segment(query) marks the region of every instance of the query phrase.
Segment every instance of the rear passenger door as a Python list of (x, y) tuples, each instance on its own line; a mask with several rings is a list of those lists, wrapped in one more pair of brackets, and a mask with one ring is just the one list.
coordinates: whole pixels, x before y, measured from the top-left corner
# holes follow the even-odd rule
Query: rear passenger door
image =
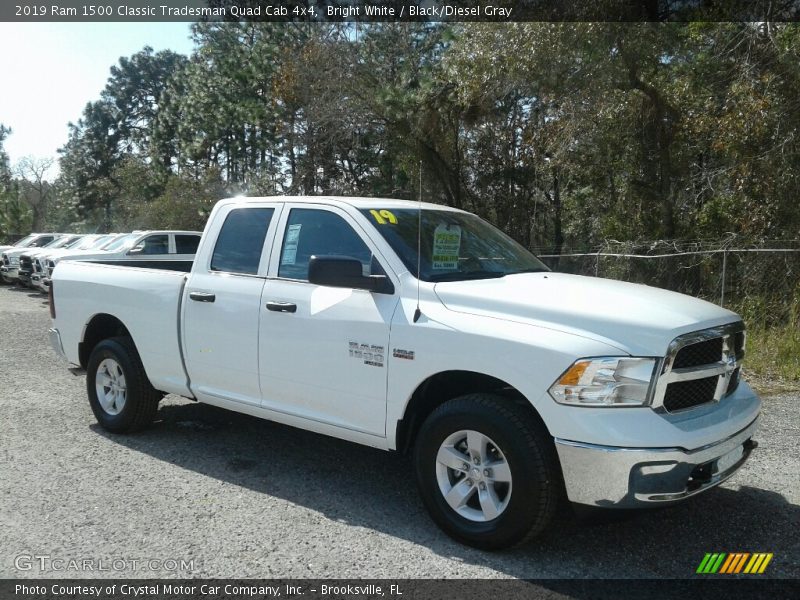
[(265, 247), (265, 239), (271, 239), (280, 205), (255, 206), (249, 205), (227, 205), (214, 219), (222, 223), (221, 228), (207, 232), (214, 240), (213, 252), (203, 258), (205, 264), (195, 264), (183, 297), (184, 312), (183, 335), (186, 364), (193, 392), (199, 400), (212, 401), (222, 399), (257, 406), (261, 403), (259, 382), (258, 339), (262, 289), (265, 281), (270, 247)]

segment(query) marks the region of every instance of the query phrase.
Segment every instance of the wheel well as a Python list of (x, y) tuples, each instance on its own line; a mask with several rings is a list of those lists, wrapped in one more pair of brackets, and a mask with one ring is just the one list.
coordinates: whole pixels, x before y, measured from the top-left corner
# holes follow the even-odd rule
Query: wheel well
[(111, 337), (122, 336), (126, 336), (131, 337), (129, 331), (121, 321), (112, 315), (106, 314), (97, 314), (90, 320), (85, 329), (83, 340), (79, 345), (79, 356), (80, 364), (83, 368), (87, 367), (88, 361), (94, 347), (100, 342)]
[(406, 453), (413, 447), (417, 431), (425, 420), (437, 407), (451, 399), (470, 393), (492, 393), (505, 397), (510, 401), (526, 407), (541, 420), (535, 409), (530, 403), (517, 389), (500, 379), (480, 373), (469, 371), (447, 371), (431, 376), (417, 387), (413, 394), (402, 419), (398, 421), (396, 441), (398, 451)]

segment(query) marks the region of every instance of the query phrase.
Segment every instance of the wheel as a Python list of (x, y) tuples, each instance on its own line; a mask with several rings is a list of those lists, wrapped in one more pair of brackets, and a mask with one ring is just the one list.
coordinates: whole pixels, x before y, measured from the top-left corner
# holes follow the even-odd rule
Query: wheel
[(490, 394), (471, 394), (448, 401), (436, 409), (426, 420), (418, 433), (415, 451), (416, 476), (422, 499), (433, 519), (448, 535), (463, 543), (486, 550), (500, 549), (525, 543), (544, 530), (555, 514), (563, 488), (558, 462), (552, 438), (536, 415), (510, 400)]
[(140, 430), (148, 426), (155, 417), (161, 395), (149, 382), (135, 346), (129, 337), (115, 337), (100, 342), (93, 350), (87, 365), (87, 392), (91, 408), (97, 420), (104, 429), (116, 433), (125, 433)]

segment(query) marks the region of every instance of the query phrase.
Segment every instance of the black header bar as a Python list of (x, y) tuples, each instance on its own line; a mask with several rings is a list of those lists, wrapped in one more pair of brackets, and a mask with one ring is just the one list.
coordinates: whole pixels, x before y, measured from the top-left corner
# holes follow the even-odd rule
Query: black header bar
[(600, 22), (792, 22), (800, 20), (800, 0), (121, 0), (4, 0), (0, 5), (0, 22), (156, 22), (163, 21), (190, 22), (198, 21), (315, 22), (522, 22), (526, 21), (575, 22), (595, 21)]

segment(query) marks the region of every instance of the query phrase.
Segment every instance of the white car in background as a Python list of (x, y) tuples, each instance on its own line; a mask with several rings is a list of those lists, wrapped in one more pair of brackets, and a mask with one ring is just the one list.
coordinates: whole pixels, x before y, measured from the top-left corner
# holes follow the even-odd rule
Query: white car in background
[[(98, 250), (92, 250), (55, 256), (48, 264), (48, 270), (52, 278), (52, 271), (59, 262), (64, 260), (125, 262), (132, 261), (142, 263), (142, 267), (152, 262), (193, 260), (196, 251), (201, 237), (201, 232), (193, 231), (136, 231), (120, 237)], [(50, 262), (54, 263), (51, 268)]]
[(127, 234), (111, 233), (109, 234), (90, 234), (84, 235), (60, 248), (56, 249), (45, 248), (33, 259), (33, 273), (31, 277), (31, 286), (45, 292), (49, 288), (50, 276), (56, 257), (75, 254), (77, 252), (96, 251)]
[(43, 235), (39, 233), (32, 233), (11, 245), (0, 245), (0, 252), (3, 252), (9, 249), (14, 248), (19, 248), (28, 247), (37, 237)]
[(29, 248), (20, 253), (19, 258), (19, 265), (17, 275), (18, 282), (27, 287), (31, 286), (32, 275), (35, 273), (34, 264), (35, 260), (41, 253), (56, 249), (64, 248), (79, 242), (83, 236), (82, 234), (60, 234), (60, 236), (47, 245), (42, 247)]
[(20, 255), (30, 248), (46, 246), (64, 234), (53, 233), (33, 233), (11, 247), (4, 249), (2, 253), (2, 266), (0, 266), (0, 278), (3, 282), (10, 283), (16, 282), (18, 275)]

